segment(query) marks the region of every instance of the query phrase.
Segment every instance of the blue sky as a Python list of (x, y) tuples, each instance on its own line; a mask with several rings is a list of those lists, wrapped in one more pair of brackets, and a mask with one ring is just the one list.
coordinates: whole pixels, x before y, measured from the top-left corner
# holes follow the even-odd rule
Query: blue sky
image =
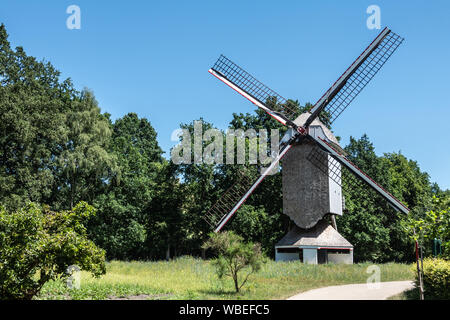
[[(443, 188), (450, 188), (450, 163), (449, 132), (450, 52), (450, 1), (443, 1), (264, 1), (87, 1), (75, 0), (33, 1), (3, 0), (0, 9), (0, 22), (5, 23), (13, 46), (23, 46), (28, 54), (49, 61), (61, 71), (63, 79), (70, 76), (79, 90), (85, 87), (93, 90), (103, 112), (109, 112), (114, 120), (131, 111), (147, 118), (157, 131), (159, 144), (167, 153), (176, 142), (171, 141), (171, 134), (179, 125), (202, 117), (221, 129), (226, 128), (234, 112), (253, 112), (254, 106), (214, 78), (207, 72), (220, 54), (224, 54), (284, 97), (314, 103), (378, 34), (379, 30), (369, 30), (366, 25), (367, 7), (373, 4), (380, 6), (382, 27), (387, 26), (405, 38), (404, 42), (370, 83), (334, 124), (334, 132), (343, 138), (342, 143), (347, 144), (350, 136), (359, 137), (366, 132), (374, 144), (377, 153), (400, 151), (407, 157), (414, 160)], [(66, 8), (73, 3), (81, 8), (81, 30), (69, 30), (66, 26)]]

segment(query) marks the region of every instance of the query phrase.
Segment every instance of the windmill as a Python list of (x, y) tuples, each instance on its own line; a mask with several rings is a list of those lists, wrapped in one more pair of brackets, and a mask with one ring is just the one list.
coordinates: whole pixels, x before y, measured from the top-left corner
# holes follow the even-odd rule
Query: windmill
[[(295, 225), (275, 246), (277, 260), (289, 260), (298, 259), (310, 263), (338, 262), (353, 263), (353, 246), (338, 233), (334, 216), (343, 214), (342, 177), (351, 178), (356, 182), (361, 182), (387, 201), (387, 203), (398, 211), (408, 213), (409, 209), (348, 159), (331, 132), (319, 119), (319, 115), (324, 115), (329, 124), (333, 123), (375, 75), (403, 41), (401, 37), (386, 27), (338, 79), (308, 111), (298, 116), (295, 110), (289, 107), (287, 100), (263, 84), (222, 54), (209, 72), (288, 128), (280, 143), (279, 152), (268, 167), (264, 169), (256, 180), (245, 177), (239, 178), (210, 209), (204, 217), (215, 232), (219, 232), (258, 186), (283, 159), (282, 181), (283, 185), (283, 213), (288, 215)], [(276, 108), (268, 108), (268, 100), (276, 101)], [(331, 226), (328, 221), (327, 216), (331, 217)]]

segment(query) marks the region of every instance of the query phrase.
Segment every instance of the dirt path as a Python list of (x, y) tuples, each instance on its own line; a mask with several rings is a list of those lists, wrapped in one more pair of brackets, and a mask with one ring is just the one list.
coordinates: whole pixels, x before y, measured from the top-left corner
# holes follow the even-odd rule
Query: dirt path
[(288, 300), (384, 300), (391, 296), (396, 295), (406, 290), (414, 288), (414, 283), (411, 281), (394, 281), (388, 282), (355, 284), (336, 286), (325, 287), (307, 291), (288, 298)]

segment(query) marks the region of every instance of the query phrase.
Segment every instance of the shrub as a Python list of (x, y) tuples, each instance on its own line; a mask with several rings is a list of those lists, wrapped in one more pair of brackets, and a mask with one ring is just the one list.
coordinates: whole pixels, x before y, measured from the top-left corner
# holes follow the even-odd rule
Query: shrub
[[(437, 299), (450, 299), (450, 261), (439, 258), (425, 258), (423, 261), (423, 272), (424, 294), (426, 298)], [(418, 280), (416, 274), (416, 283), (418, 286)]]
[[(217, 252), (218, 252), (218, 257), (213, 263), (216, 267), (218, 277), (228, 276), (233, 279), (236, 292), (239, 292), (242, 287), (247, 281), (250, 275), (260, 270), (261, 266), (266, 261), (262, 254), (260, 244), (246, 243), (244, 243), (242, 237), (230, 231), (220, 233), (211, 233), (208, 241), (203, 246), (203, 248), (211, 248)], [(239, 280), (239, 273), (247, 269), (247, 272), (242, 281)]]
[(39, 293), (43, 285), (50, 280), (65, 279), (70, 276), (66, 271), (70, 265), (77, 265), (81, 270), (90, 271), (96, 277), (106, 272), (105, 263), (105, 251), (96, 247), (93, 242), (87, 239), (86, 229), (82, 223), (96, 212), (94, 208), (82, 201), (70, 211), (52, 212), (48, 208), (30, 204), (26, 207), (15, 212), (9, 212), (0, 207), (0, 299), (31, 299)]

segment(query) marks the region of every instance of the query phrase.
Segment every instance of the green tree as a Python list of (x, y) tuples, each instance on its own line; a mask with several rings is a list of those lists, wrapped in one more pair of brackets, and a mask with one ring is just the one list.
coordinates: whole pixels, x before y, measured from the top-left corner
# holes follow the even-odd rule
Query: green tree
[(246, 203), (239, 210), (230, 224), (228, 230), (232, 230), (237, 234), (243, 237), (247, 241), (260, 243), (264, 254), (268, 256), (272, 256), (274, 251), (274, 245), (285, 235), (285, 217), (281, 217), (282, 212), (277, 212), (269, 214), (263, 206), (255, 207)]
[(420, 241), (421, 245), (429, 249), (424, 253), (427, 255), (431, 255), (431, 248), (433, 244), (433, 240), (436, 239), (441, 240), (443, 252), (442, 253), (445, 258), (450, 258), (450, 198), (439, 198), (433, 195), (433, 201), (432, 209), (427, 211), (419, 218), (414, 217), (412, 214), (403, 221), (403, 226), (411, 239)]
[(92, 92), (84, 89), (81, 93), (72, 99), (70, 110), (65, 114), (66, 118), (65, 125), (67, 129), (67, 139), (62, 147), (62, 151), (58, 157), (58, 164), (56, 168), (59, 177), (58, 190), (56, 197), (57, 201), (63, 208), (72, 207), (74, 203), (84, 200), (90, 203), (94, 201), (95, 196), (105, 183), (110, 176), (118, 173), (117, 155), (108, 151), (111, 138), (111, 129), (108, 115), (102, 115)]
[(106, 272), (105, 265), (105, 254), (103, 250), (98, 248), (92, 241), (88, 240), (86, 230), (83, 224), (91, 216), (95, 214), (95, 209), (84, 202), (80, 202), (70, 211), (53, 212), (46, 207), (40, 207), (32, 203), (22, 209), (12, 212), (8, 211), (3, 208), (0, 209), (0, 299), (31, 299), (38, 294), (45, 283), (51, 280), (68, 278), (67, 268), (72, 265), (77, 265), (81, 270), (90, 271), (93, 275), (98, 277)]
[(94, 205), (99, 209), (99, 213), (90, 221), (89, 230), (91, 236), (99, 245), (107, 250), (108, 258), (121, 259), (135, 259), (147, 257), (150, 253), (143, 247), (148, 238), (153, 232), (151, 225), (152, 216), (159, 214), (152, 207), (152, 203), (156, 202), (157, 190), (166, 181), (157, 181), (161, 175), (165, 175), (162, 163), (162, 151), (157, 142), (157, 134), (148, 120), (144, 118), (140, 119), (135, 113), (130, 113), (115, 121), (112, 127), (111, 155), (117, 159), (119, 174), (110, 174), (110, 181), (101, 193), (95, 198)]
[(5, 27), (1, 24), (0, 32), (0, 202), (8, 208), (17, 209), (30, 201), (49, 204), (54, 209), (68, 209), (81, 200), (87, 200), (91, 203), (96, 193), (105, 183), (110, 172), (115, 170), (115, 159), (107, 152), (110, 134), (108, 115), (101, 115), (93, 94), (87, 90), (79, 92), (74, 89), (70, 79), (59, 81), (60, 73), (48, 62), (39, 62), (33, 57), (27, 55), (22, 47), (11, 49)]
[[(385, 253), (389, 250), (390, 236), (389, 231), (385, 224), (387, 217), (385, 210), (386, 208), (390, 214), (392, 211), (384, 203), (377, 198), (374, 192), (371, 192), (365, 184), (352, 183), (351, 175), (344, 171), (343, 180), (343, 193), (347, 211), (343, 216), (337, 217), (338, 230), (355, 246), (354, 257), (356, 261), (382, 261), (385, 257)], [(376, 181), (385, 186), (385, 177), (383, 174), (379, 160), (375, 153), (373, 145), (367, 136), (363, 135), (358, 141), (351, 136), (349, 145), (345, 147), (349, 159)]]
[(5, 27), (2, 23), (0, 27), (0, 176), (0, 201), (6, 206), (11, 209), (20, 207), (29, 201), (40, 202), (49, 202), (56, 188), (55, 168), (57, 164), (57, 159), (67, 139), (67, 129), (64, 125), (66, 118), (65, 114), (70, 108), (70, 101), (75, 94), (70, 80), (59, 82), (59, 72), (49, 63), (39, 62), (34, 58), (27, 55), (21, 46), (13, 50), (10, 45)]
[[(218, 257), (213, 262), (216, 268), (219, 279), (225, 276), (228, 276), (232, 278), (236, 292), (239, 292), (242, 287), (246, 284), (250, 275), (260, 270), (262, 265), (265, 261), (264, 257), (261, 252), (261, 248), (259, 244), (248, 243), (244, 243), (242, 237), (230, 231), (218, 233), (211, 233), (209, 239), (204, 243), (203, 248), (206, 249), (210, 248), (214, 250), (218, 253)], [(241, 279), (239, 275), (243, 271), (245, 274)]]
[[(177, 165), (177, 172), (182, 182), (185, 200), (183, 204), (182, 215), (184, 223), (180, 226), (185, 232), (185, 237), (190, 240), (182, 244), (190, 252), (196, 252), (205, 240), (210, 228), (203, 219), (204, 215), (224, 193), (227, 189), (240, 179), (239, 171), (244, 171), (252, 179), (257, 179), (262, 164), (254, 165), (248, 162), (248, 138), (245, 158), (246, 164), (222, 164), (194, 163)], [(263, 242), (265, 252), (272, 254), (276, 236), (280, 236), (287, 219), (281, 215), (282, 206), (281, 187), (281, 176), (279, 173), (266, 179), (251, 197), (246, 202), (260, 210), (244, 212), (242, 207), (233, 218), (238, 220), (226, 226), (226, 230), (232, 230), (241, 235), (247, 240)], [(269, 133), (271, 128), (276, 127), (280, 129), (280, 136), (286, 131), (286, 127), (274, 120), (263, 111), (258, 109), (255, 116), (248, 114), (234, 114), (229, 129), (267, 129)], [(194, 159), (194, 122), (187, 124), (182, 124), (181, 129), (187, 129), (191, 137), (191, 159)], [(253, 225), (255, 228), (262, 218), (264, 223), (257, 227), (258, 231), (249, 233), (242, 225)], [(213, 128), (212, 124), (205, 122), (201, 119), (203, 133)], [(206, 148), (213, 141), (202, 141), (202, 151)], [(226, 144), (226, 138), (222, 132), (224, 151)], [(270, 215), (263, 213), (262, 206)], [(235, 140), (235, 152), (238, 147)], [(268, 143), (268, 141), (260, 141), (260, 143)], [(297, 102), (289, 102), (295, 105)], [(245, 221), (244, 224), (238, 223)]]
[[(428, 174), (421, 171), (416, 161), (408, 159), (400, 153), (385, 153), (380, 159), (384, 174), (387, 182), (385, 186), (396, 197), (412, 210), (409, 213), (415, 216), (420, 215), (429, 210), (432, 203), (432, 192), (431, 185)], [(387, 209), (393, 213), (387, 215), (387, 219), (384, 225), (389, 229), (390, 237), (390, 242), (385, 261), (409, 261), (413, 260), (413, 247), (408, 240), (408, 236), (402, 226), (402, 221), (408, 218), (406, 215), (396, 212), (391, 209)]]
[[(366, 260), (383, 262), (388, 261), (411, 261), (413, 257), (412, 247), (408, 240), (408, 236), (402, 226), (402, 221), (407, 217), (389, 207), (384, 199), (379, 196), (366, 185), (350, 183), (351, 181), (345, 171), (343, 176), (345, 204), (347, 211), (343, 216), (337, 218), (338, 229), (355, 247), (354, 255), (357, 262)], [(375, 149), (367, 136), (363, 135), (360, 139), (350, 138), (350, 144), (344, 148), (348, 154), (348, 158), (382, 186), (389, 191), (397, 198), (408, 206), (414, 212), (423, 211), (424, 206), (428, 203), (431, 196), (431, 186), (428, 175), (422, 172), (415, 161), (409, 160), (399, 153), (389, 153), (380, 157), (375, 154)]]
[[(211, 124), (200, 119), (197, 120), (202, 133), (200, 137), (202, 150), (196, 150), (194, 134), (195, 122), (180, 125), (181, 129), (185, 129), (190, 134), (191, 152), (191, 163), (183, 163), (175, 165), (176, 170), (175, 174), (179, 177), (183, 184), (182, 190), (184, 199), (182, 206), (182, 221), (178, 216), (171, 220), (176, 221), (180, 223), (180, 231), (184, 232), (183, 248), (192, 254), (199, 254), (202, 245), (211, 229), (203, 218), (209, 209), (214, 203), (218, 197), (219, 190), (217, 186), (218, 180), (221, 175), (216, 164), (209, 164), (202, 161), (195, 162), (195, 152), (201, 152), (203, 156), (203, 150), (213, 141), (202, 141), (203, 133), (214, 127)], [(168, 244), (173, 242), (168, 240)]]
[(188, 194), (185, 190), (186, 186), (180, 183), (177, 173), (176, 165), (164, 159), (160, 166), (160, 170), (156, 180), (155, 196), (150, 205), (152, 213), (149, 218), (147, 239), (145, 243), (145, 247), (149, 253), (148, 256), (169, 259), (174, 256), (178, 256), (182, 254), (192, 254), (196, 248), (193, 249), (192, 243), (197, 236), (196, 230), (191, 227), (190, 220), (192, 216), (190, 211), (186, 210), (187, 203), (191, 203), (184, 197)]

